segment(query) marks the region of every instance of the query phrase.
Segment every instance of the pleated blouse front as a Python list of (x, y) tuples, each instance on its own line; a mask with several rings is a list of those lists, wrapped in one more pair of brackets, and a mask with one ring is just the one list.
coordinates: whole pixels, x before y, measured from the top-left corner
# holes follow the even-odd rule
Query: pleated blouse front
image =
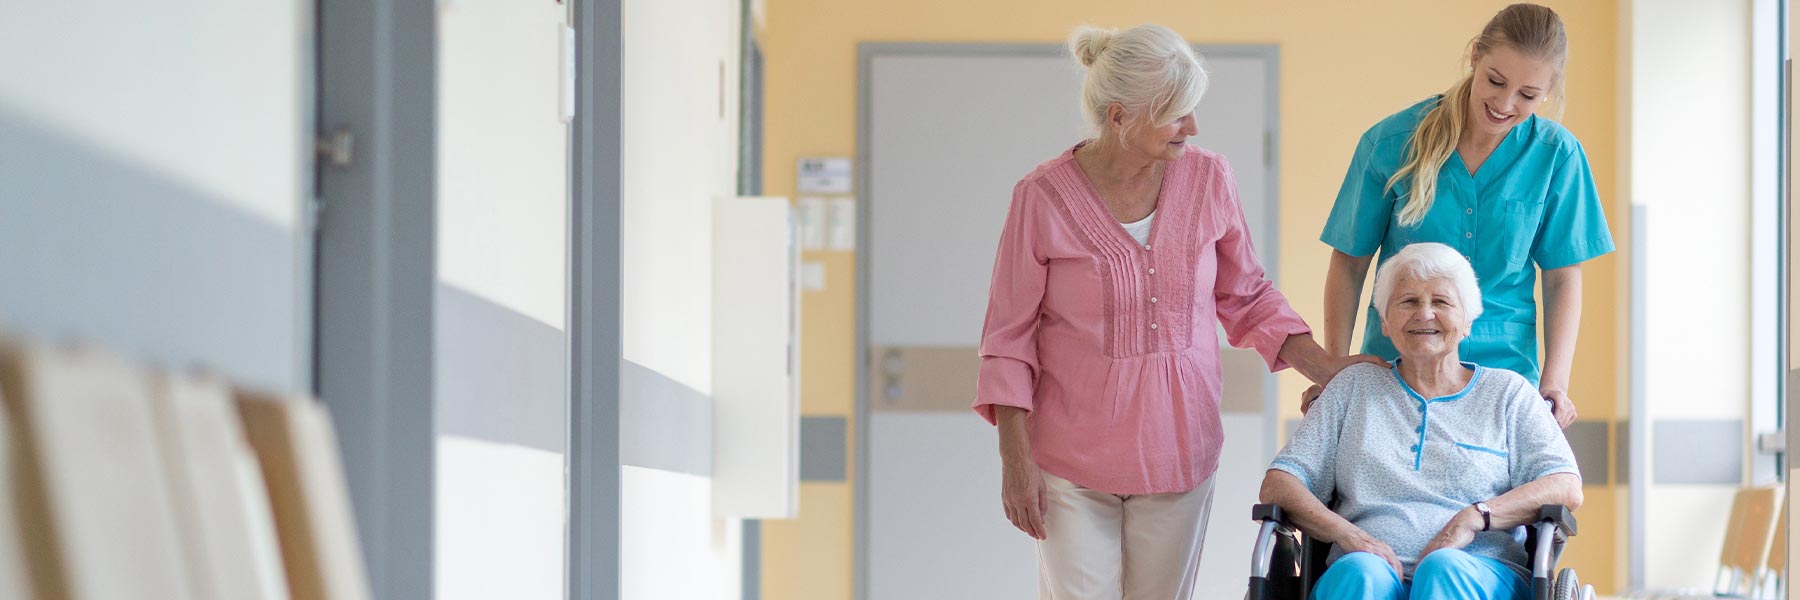
[(1215, 472), (1224, 435), (1218, 410), (1223, 387), (1217, 333), (1221, 324), (1232, 346), (1255, 349), (1273, 371), (1287, 367), (1276, 356), (1288, 336), (1310, 330), (1268, 279), (1254, 252), (1229, 165), (1221, 155), (1190, 145), (1182, 157), (1167, 165), (1148, 242), (1139, 245), (1113, 217), (1074, 159), (1074, 147), (1038, 167), (1016, 185), (996, 257), (980, 351), (982, 360), (974, 409), (992, 423), (996, 404), (1029, 410), (1028, 427), (1033, 456), (1041, 468), (1089, 489), (1118, 494), (1181, 492), (1197, 487)]

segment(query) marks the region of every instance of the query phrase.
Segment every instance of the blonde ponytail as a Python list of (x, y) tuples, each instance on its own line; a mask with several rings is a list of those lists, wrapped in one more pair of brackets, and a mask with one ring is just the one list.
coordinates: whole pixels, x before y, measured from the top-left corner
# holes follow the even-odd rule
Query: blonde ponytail
[(1469, 99), (1473, 82), (1471, 73), (1450, 89), (1435, 107), (1431, 108), (1414, 132), (1408, 142), (1407, 159), (1385, 185), (1388, 192), (1405, 181), (1408, 185), (1407, 200), (1399, 212), (1398, 221), (1403, 226), (1413, 226), (1420, 223), (1433, 205), (1440, 170), (1456, 148), (1466, 122)]
[[(1402, 226), (1413, 226), (1421, 222), (1433, 205), (1440, 169), (1457, 146), (1466, 123), (1475, 74), (1471, 72), (1448, 91), (1435, 107), (1431, 108), (1408, 141), (1406, 160), (1387, 182), (1386, 189), (1390, 191), (1403, 182), (1408, 184), (1407, 199), (1397, 217)], [(1555, 69), (1548, 96), (1555, 99), (1558, 116), (1568, 101), (1564, 93), (1563, 73), (1568, 51), (1567, 35), (1560, 17), (1551, 9), (1535, 4), (1521, 3), (1508, 6), (1497, 13), (1472, 42), (1468, 56), (1472, 72), (1474, 60), (1502, 46), (1508, 46), (1526, 56), (1548, 62)]]

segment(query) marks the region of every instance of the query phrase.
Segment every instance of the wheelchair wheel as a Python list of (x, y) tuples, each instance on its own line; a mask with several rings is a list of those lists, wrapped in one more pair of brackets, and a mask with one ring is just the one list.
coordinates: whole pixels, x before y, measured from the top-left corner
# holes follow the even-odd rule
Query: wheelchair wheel
[(1560, 570), (1554, 584), (1552, 596), (1552, 600), (1583, 600), (1581, 593), (1582, 587), (1573, 568), (1565, 568)]

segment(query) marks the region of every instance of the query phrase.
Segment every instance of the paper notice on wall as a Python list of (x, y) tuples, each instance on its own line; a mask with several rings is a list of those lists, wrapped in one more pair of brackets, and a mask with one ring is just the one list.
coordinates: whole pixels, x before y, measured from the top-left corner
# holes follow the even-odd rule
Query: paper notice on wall
[(827, 212), (827, 233), (829, 249), (835, 251), (854, 251), (856, 242), (856, 222), (854, 198), (846, 197), (838, 197), (829, 200)]
[(797, 200), (801, 246), (803, 250), (823, 250), (826, 242), (826, 218), (827, 208), (826, 199), (818, 197), (802, 197)]

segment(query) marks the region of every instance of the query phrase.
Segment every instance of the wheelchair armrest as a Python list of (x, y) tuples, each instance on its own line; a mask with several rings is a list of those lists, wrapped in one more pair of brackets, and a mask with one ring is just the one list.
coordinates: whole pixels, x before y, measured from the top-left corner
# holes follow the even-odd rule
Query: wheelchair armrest
[(1283, 525), (1288, 525), (1284, 512), (1279, 505), (1271, 504), (1257, 504), (1253, 506), (1252, 513), (1252, 521), (1271, 521)]
[(1549, 522), (1555, 525), (1560, 532), (1566, 537), (1575, 536), (1577, 531), (1577, 521), (1572, 511), (1562, 504), (1547, 504), (1540, 507), (1536, 521), (1538, 523)]

